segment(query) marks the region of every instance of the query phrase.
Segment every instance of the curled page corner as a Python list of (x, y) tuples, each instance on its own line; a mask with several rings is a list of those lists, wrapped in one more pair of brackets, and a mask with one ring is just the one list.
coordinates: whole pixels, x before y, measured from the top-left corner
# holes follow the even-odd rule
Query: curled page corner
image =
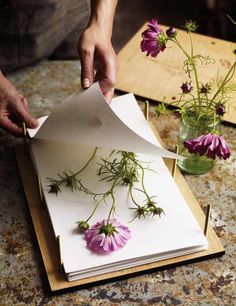
[(76, 92), (64, 100), (58, 107), (53, 110), (49, 116), (45, 116), (38, 119), (40, 125), (35, 129), (28, 129), (30, 137), (38, 139), (68, 143), (79, 143), (84, 145), (97, 146), (101, 147), (146, 154), (175, 159), (182, 158), (178, 155), (162, 148), (150, 128), (132, 93), (128, 94), (112, 99), (111, 107), (106, 101), (97, 82), (88, 89)]
[(43, 116), (37, 119), (38, 123), (38, 127), (34, 128), (35, 129), (27, 128), (27, 130), (29, 134), (30, 138), (34, 138), (38, 131), (41, 127), (42, 125), (48, 117), (48, 115), (44, 116)]

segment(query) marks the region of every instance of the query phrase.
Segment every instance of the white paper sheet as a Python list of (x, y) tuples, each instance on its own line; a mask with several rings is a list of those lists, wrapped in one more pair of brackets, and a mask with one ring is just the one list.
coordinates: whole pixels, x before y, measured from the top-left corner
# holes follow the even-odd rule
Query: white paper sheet
[[(91, 155), (94, 147), (79, 143), (65, 143), (33, 138), (32, 143), (32, 153), (36, 167), (41, 179), (45, 198), (55, 235), (60, 235), (62, 240), (62, 254), (64, 268), (69, 280), (77, 279), (134, 266), (163, 259), (207, 249), (207, 241), (177, 186), (161, 158), (157, 156), (156, 146), (160, 146), (153, 133), (149, 127), (132, 95), (125, 95), (114, 100), (112, 106), (115, 116), (115, 120), (119, 119), (120, 123), (123, 119), (128, 127), (122, 123), (121, 131), (136, 131), (138, 142), (150, 143), (148, 153), (152, 152), (156, 155), (139, 154), (139, 159), (145, 162), (151, 162), (151, 168), (157, 172), (146, 171), (145, 184), (149, 193), (157, 196), (157, 201), (166, 213), (160, 218), (137, 219), (130, 223), (129, 222), (133, 217), (132, 203), (128, 198), (128, 188), (124, 186), (116, 191), (115, 196), (117, 203), (117, 211), (116, 218), (131, 229), (132, 238), (127, 243), (125, 247), (109, 255), (100, 256), (91, 252), (87, 247), (83, 235), (79, 234), (76, 221), (86, 219), (89, 215), (95, 204), (94, 200), (90, 197), (78, 192), (72, 192), (63, 188), (61, 193), (56, 196), (50, 193), (46, 176), (55, 178), (57, 174), (69, 169), (74, 172), (84, 165)], [(93, 190), (106, 190), (106, 183), (101, 183), (96, 175), (97, 163), (100, 157), (109, 156), (111, 150), (103, 148), (98, 151), (97, 157), (80, 177), (86, 186)], [(102, 203), (92, 220), (92, 224), (107, 217), (109, 206)], [(139, 145), (132, 139), (128, 142), (121, 132), (122, 138), (114, 131), (117, 138), (114, 143), (124, 144), (128, 146), (130, 151), (135, 151), (131, 145), (138, 149)], [(136, 193), (137, 201), (143, 200), (141, 193)], [(114, 138), (114, 134), (104, 131), (105, 135)], [(92, 127), (90, 125), (91, 133), (86, 134), (92, 139)], [(53, 120), (47, 128), (53, 129)], [(104, 126), (113, 127), (112, 118), (110, 124)], [(100, 136), (104, 142), (107, 138)], [(52, 136), (59, 135), (56, 131)], [(98, 118), (103, 119), (102, 113)], [(95, 112), (91, 107), (90, 112)], [(72, 133), (77, 133), (75, 128)], [(98, 109), (95, 113), (99, 113)], [(66, 134), (62, 134), (64, 138)]]
[[(139, 155), (139, 159), (145, 162), (152, 162), (150, 167), (158, 173), (147, 171), (145, 178), (145, 184), (150, 195), (157, 195), (157, 201), (166, 213), (160, 218), (137, 219), (129, 223), (133, 216), (132, 203), (128, 198), (128, 188), (123, 186), (114, 193), (117, 200), (117, 211), (116, 218), (131, 229), (132, 237), (124, 248), (110, 255), (102, 256), (93, 253), (87, 248), (83, 235), (79, 234), (77, 221), (87, 219), (95, 204), (92, 197), (76, 192), (72, 192), (63, 188), (57, 197), (49, 192), (47, 177), (56, 177), (56, 174), (68, 169), (75, 171), (81, 167), (92, 154), (93, 148), (80, 145), (64, 144), (37, 140), (33, 140), (32, 147), (34, 156), (42, 182), (44, 194), (56, 237), (60, 235), (62, 242), (62, 252), (64, 268), (66, 273), (72, 273), (78, 270), (81, 278), (88, 274), (95, 275), (103, 271), (120, 269), (126, 266), (132, 266), (165, 258), (169, 258), (205, 249), (207, 248), (207, 241), (195, 219), (161, 158), (147, 155)], [(98, 192), (106, 190), (106, 184), (101, 184), (96, 174), (98, 167), (96, 162), (100, 160), (99, 156), (80, 177), (86, 186)], [(110, 207), (103, 203), (92, 220), (92, 224), (107, 217)], [(109, 156), (111, 150), (101, 149), (98, 154), (104, 157)], [(142, 203), (144, 197), (139, 193), (135, 193), (136, 199)]]
[[(133, 95), (129, 94), (114, 99), (110, 107), (106, 101), (98, 84), (96, 83), (88, 89), (75, 93), (66, 99), (55, 109), (51, 113), (48, 118), (44, 117), (39, 120), (40, 126), (36, 129), (28, 129), (30, 136), (36, 139), (40, 139), (70, 143), (77, 143), (115, 149), (155, 155), (164, 157), (177, 158), (177, 155), (161, 148), (157, 143), (155, 137), (150, 136), (148, 124), (143, 115), (136, 118), (131, 115), (132, 108), (138, 106)], [(117, 105), (121, 103), (125, 110), (121, 115), (119, 111), (120, 107)]]

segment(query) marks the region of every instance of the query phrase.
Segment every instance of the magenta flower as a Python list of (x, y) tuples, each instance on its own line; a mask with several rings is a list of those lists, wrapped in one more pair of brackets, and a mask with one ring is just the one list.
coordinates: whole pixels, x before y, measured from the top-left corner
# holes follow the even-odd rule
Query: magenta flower
[(141, 48), (142, 52), (147, 52), (146, 54), (147, 56), (151, 55), (152, 57), (156, 57), (159, 53), (165, 49), (166, 47), (167, 38), (164, 33), (158, 25), (158, 23), (156, 19), (151, 19), (153, 20), (150, 20), (148, 25), (148, 29), (143, 32), (142, 35)]
[(191, 92), (191, 91), (193, 88), (191, 84), (191, 82), (189, 82), (185, 81), (187, 82), (183, 83), (181, 87), (179, 88), (181, 88), (183, 93), (186, 94), (190, 92)]
[(207, 157), (213, 159), (217, 156), (221, 159), (223, 158), (224, 160), (230, 157), (230, 151), (227, 144), (223, 138), (224, 137), (215, 134), (209, 133), (210, 134), (205, 134), (193, 139), (188, 140), (184, 142), (184, 146), (187, 148), (190, 153), (194, 153), (198, 154), (202, 156), (206, 153)]
[(127, 242), (130, 239), (131, 235), (129, 228), (121, 224), (117, 220), (113, 219), (114, 220), (103, 220), (98, 222), (85, 232), (85, 240), (86, 238), (88, 248), (94, 252), (100, 254), (107, 254), (111, 253), (116, 250), (123, 247)]

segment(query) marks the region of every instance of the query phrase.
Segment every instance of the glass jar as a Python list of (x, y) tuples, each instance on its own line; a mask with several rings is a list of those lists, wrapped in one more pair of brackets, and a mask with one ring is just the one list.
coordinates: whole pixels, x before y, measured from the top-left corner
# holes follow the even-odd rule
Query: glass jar
[(189, 153), (187, 149), (184, 146), (184, 141), (189, 140), (214, 131), (219, 131), (221, 122), (220, 117), (216, 117), (205, 114), (200, 116), (195, 114), (194, 112), (189, 112), (185, 115), (182, 115), (180, 120), (179, 133), (179, 154), (187, 158), (182, 160), (178, 160), (177, 163), (178, 167), (185, 172), (191, 174), (197, 174), (195, 175), (203, 174), (209, 171), (214, 165), (214, 160), (211, 159), (204, 155), (200, 156), (199, 154)]

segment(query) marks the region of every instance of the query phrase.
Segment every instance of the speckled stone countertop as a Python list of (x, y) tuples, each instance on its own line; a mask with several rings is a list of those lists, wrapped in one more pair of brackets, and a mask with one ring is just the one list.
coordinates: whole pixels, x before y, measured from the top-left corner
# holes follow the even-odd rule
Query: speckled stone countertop
[[(0, 130), (0, 256), (0, 269), (1, 273), (0, 292), (0, 305), (85, 305), (210, 305), (236, 305), (236, 293), (235, 278), (236, 254), (235, 250), (236, 240), (236, 219), (235, 215), (236, 193), (236, 127), (223, 125), (223, 131), (224, 135), (232, 150), (232, 155), (228, 161), (216, 161), (215, 167), (209, 173), (200, 176), (184, 175), (202, 208), (208, 203), (212, 204), (211, 222), (226, 251), (226, 255), (219, 258), (148, 274), (81, 290), (74, 290), (70, 292), (58, 295), (52, 295), (48, 293), (39, 250), (32, 231), (27, 205), (14, 158), (13, 148), (20, 140), (12, 137)], [(17, 87), (28, 99), (32, 113), (37, 116), (47, 113), (52, 107), (74, 91), (80, 88), (80, 69), (77, 61), (64, 61), (52, 62), (44, 61), (10, 75), (9, 77)], [(172, 149), (177, 140), (178, 134), (178, 120), (166, 115), (157, 120), (154, 114), (154, 107), (151, 107), (151, 118), (168, 148)]]

